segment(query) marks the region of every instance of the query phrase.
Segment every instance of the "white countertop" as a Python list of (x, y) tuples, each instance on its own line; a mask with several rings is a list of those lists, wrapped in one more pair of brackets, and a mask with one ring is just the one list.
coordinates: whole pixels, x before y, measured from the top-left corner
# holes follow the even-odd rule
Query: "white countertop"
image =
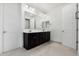
[(48, 30), (43, 31), (43, 29), (26, 29), (22, 32), (29, 33), (41, 32), (47, 32)]

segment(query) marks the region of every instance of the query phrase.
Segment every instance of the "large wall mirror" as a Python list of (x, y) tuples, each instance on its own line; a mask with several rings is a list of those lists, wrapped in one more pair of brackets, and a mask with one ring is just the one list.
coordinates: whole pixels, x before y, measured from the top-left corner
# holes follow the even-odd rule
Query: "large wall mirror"
[(26, 4), (25, 3), (23, 7), (24, 11), (23, 9), (24, 13), (24, 29), (45, 29), (49, 27), (50, 23), (50, 17), (42, 12), (35, 8), (33, 8), (30, 6)]

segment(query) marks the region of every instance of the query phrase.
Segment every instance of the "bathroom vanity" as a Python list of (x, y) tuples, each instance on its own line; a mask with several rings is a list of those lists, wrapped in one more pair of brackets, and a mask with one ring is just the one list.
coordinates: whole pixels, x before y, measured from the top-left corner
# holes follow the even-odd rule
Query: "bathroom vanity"
[(28, 50), (39, 45), (49, 41), (50, 39), (50, 29), (49, 31), (50, 27), (50, 17), (41, 11), (40, 11), (37, 9), (30, 6), (26, 4), (22, 4), (22, 12), (23, 26), (23, 47)]
[(24, 42), (23, 40), (24, 44), (23, 42), (23, 47), (28, 50), (39, 45), (49, 41), (50, 39), (50, 32), (48, 31), (44, 32), (34, 32), (28, 33), (24, 32), (23, 35)]

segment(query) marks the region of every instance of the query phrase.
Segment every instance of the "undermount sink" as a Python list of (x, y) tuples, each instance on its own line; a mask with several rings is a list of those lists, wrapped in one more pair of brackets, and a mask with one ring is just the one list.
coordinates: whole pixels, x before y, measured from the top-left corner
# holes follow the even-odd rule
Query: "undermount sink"
[(42, 30), (34, 29), (32, 30), (30, 31), (32, 32), (42, 32)]

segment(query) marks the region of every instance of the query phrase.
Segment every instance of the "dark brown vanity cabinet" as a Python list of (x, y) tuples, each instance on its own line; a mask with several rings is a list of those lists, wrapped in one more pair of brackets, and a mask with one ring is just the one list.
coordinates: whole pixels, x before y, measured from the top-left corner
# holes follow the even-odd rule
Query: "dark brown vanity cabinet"
[(46, 42), (50, 40), (50, 32), (37, 32), (33, 33), (23, 33), (23, 47), (28, 50), (34, 47)]

